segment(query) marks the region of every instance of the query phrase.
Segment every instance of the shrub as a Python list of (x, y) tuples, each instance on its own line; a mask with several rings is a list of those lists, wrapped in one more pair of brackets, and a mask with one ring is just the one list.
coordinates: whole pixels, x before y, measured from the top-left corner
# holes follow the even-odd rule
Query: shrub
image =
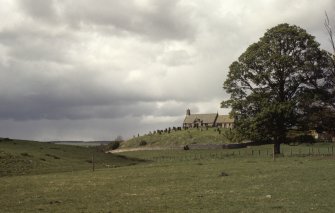
[(113, 141), (105, 145), (102, 145), (102, 144), (96, 147), (96, 150), (100, 152), (105, 152), (110, 150), (114, 150), (118, 148), (119, 148), (121, 142), (119, 141)]
[[(222, 134), (225, 139), (230, 142), (235, 143), (241, 143), (243, 141), (244, 137), (239, 132), (234, 129), (226, 129), (224, 130), (223, 130)], [(220, 132), (221, 134), (221, 131)]]
[(147, 143), (145, 140), (141, 140), (139, 144), (140, 146), (144, 146), (148, 144)]
[(225, 172), (221, 172), (221, 174), (219, 176), (223, 177), (228, 176), (230, 176)]
[(309, 135), (300, 135), (293, 138), (294, 143), (295, 142), (300, 143), (315, 143), (315, 140), (313, 136)]
[(28, 157), (32, 156), (28, 153), (24, 152), (25, 153), (21, 153), (21, 156)]
[(118, 148), (119, 148), (120, 144), (120, 141), (113, 141), (106, 146), (108, 146), (108, 150), (114, 150)]
[(0, 138), (0, 141), (5, 141), (3, 142), (8, 141), (14, 141), (12, 139), (8, 138)]
[(59, 159), (61, 158), (55, 155), (50, 154), (46, 153), (48, 154), (45, 154), (46, 156), (51, 157), (55, 159)]

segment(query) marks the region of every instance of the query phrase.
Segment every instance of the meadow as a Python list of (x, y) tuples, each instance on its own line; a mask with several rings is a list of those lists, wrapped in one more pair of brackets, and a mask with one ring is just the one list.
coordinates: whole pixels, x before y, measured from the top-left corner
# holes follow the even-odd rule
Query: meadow
[(107, 168), (131, 165), (141, 162), (135, 159), (128, 159), (122, 156), (106, 154), (96, 147), (85, 147), (55, 144), (51, 143), (17, 140), (0, 140), (0, 176), (11, 176), (33, 174), (41, 174), (59, 172), (68, 172), (82, 170), (92, 169), (92, 161), (93, 159), (95, 168)]
[[(316, 145), (283, 146), (284, 154), (274, 160), (268, 150), (272, 150), (270, 145), (231, 150), (175, 150), (141, 151), (122, 153), (118, 155), (111, 155), (116, 164), (119, 159), (126, 161), (117, 167), (99, 167), (94, 172), (88, 167), (66, 172), (61, 169), (39, 174), (35, 173), (23, 175), (7, 176), (0, 177), (0, 186), (1, 192), (0, 203), (2, 212), (311, 212), (334, 212), (335, 163), (332, 151), (333, 144), (314, 144)], [(138, 161), (134, 164), (135, 159), (142, 159), (146, 161)]]

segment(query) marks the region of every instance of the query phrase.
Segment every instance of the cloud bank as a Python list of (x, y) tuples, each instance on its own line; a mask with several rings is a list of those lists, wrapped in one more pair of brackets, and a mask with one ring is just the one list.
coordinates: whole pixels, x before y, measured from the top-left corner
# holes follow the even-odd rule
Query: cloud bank
[(238, 0), (210, 1), (162, 0), (99, 1), (31, 0), (4, 0), (0, 12), (0, 65), (0, 137), (8, 137), (41, 140), (110, 140), (119, 135), (127, 137), (170, 126), (179, 126), (182, 122), (185, 111), (188, 107), (194, 112), (223, 112), (219, 107), (220, 101), (228, 97), (222, 88), (230, 64), (252, 43), (257, 41), (267, 29), (284, 22), (300, 26), (316, 37), (322, 48), (329, 50), (330, 46), (323, 24), (325, 10), (335, 23), (335, 1), (329, 0), (320, 2), (309, 0), (285, 1), (273, 0), (250, 1)]

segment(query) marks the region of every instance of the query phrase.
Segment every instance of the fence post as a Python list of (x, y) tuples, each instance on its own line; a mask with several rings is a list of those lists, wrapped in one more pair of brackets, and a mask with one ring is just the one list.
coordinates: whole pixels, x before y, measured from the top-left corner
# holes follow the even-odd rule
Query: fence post
[(273, 146), (273, 161), (275, 161), (275, 148)]
[(252, 150), (252, 157), (254, 153), (254, 150)]
[(333, 154), (333, 145), (332, 147), (332, 156)]
[(260, 150), (258, 150), (259, 155), (260, 157)]
[(95, 158), (94, 160), (94, 154), (92, 154), (92, 170), (94, 173), (95, 169), (95, 160), (94, 162)]

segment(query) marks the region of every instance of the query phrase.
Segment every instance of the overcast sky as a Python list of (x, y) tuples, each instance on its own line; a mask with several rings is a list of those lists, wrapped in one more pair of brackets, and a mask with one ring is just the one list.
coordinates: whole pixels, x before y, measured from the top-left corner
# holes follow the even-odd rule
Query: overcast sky
[(335, 24), (335, 0), (329, 0), (192, 0), (80, 0), (76, 1), (62, 0), (0, 0), (0, 137), (5, 137), (40, 140), (112, 140), (118, 135), (128, 138), (138, 133), (143, 134), (152, 130), (181, 125), (187, 108), (194, 113), (228, 113), (220, 108), (220, 102), (227, 97), (222, 88), (229, 66), (251, 43), (255, 42), (270, 28), (282, 23), (294, 24), (303, 28), (316, 37), (322, 48), (329, 50), (330, 46), (323, 24), (325, 10)]

